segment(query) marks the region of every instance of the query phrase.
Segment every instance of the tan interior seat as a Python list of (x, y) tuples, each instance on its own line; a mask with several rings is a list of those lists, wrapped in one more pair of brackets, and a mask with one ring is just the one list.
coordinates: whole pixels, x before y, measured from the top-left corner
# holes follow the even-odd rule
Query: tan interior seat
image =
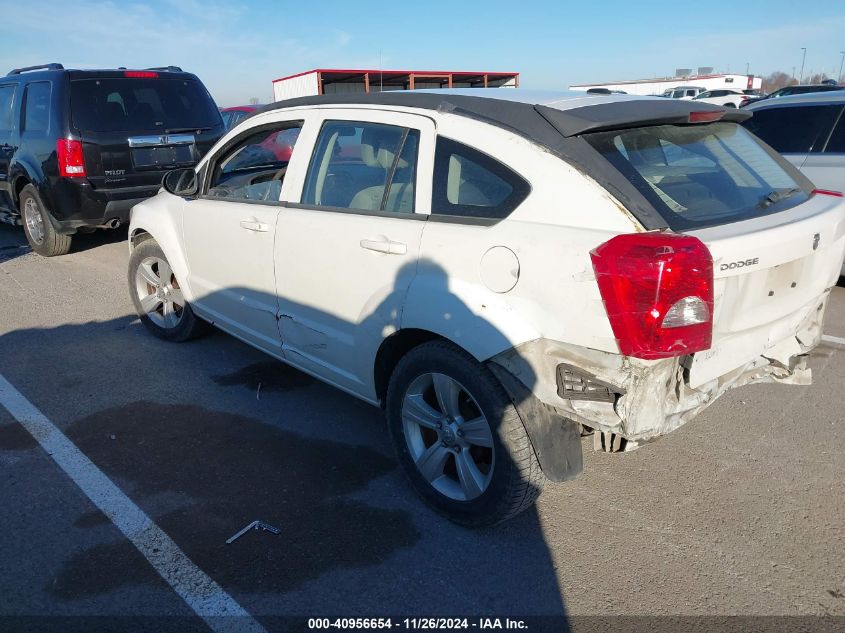
[[(361, 158), (366, 165), (384, 170), (384, 184), (368, 187), (355, 194), (350, 203), (349, 208), (365, 210), (380, 210), (385, 191), (387, 177), (396, 157), (396, 132), (370, 128), (364, 128), (361, 137)], [(396, 171), (393, 184), (388, 195), (385, 210), (390, 212), (409, 213), (413, 212), (414, 188), (412, 177), (408, 183), (397, 182), (396, 176), (403, 170), (407, 169), (409, 165), (407, 160), (400, 158), (396, 165)]]

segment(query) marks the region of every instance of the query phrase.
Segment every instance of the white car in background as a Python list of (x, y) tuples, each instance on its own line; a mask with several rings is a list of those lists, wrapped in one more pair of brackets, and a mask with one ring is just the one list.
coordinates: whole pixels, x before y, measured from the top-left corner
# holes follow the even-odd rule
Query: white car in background
[(705, 91), (705, 88), (696, 86), (678, 86), (674, 88), (665, 90), (662, 95), (663, 97), (684, 100), (692, 100), (698, 95)]
[[(731, 387), (760, 382), (808, 384), (807, 355), (820, 341), (823, 316), (845, 249), (843, 198), (816, 191), (801, 173), (739, 125), (749, 114), (688, 101), (626, 96), (542, 96), (522, 92), (473, 90), (310, 96), (268, 106), (227, 133), (196, 168), (171, 171), (159, 195), (134, 207), (130, 228), (129, 290), (141, 319), (153, 334), (175, 342), (195, 337), (209, 322), (282, 361), (385, 410), (391, 442), (413, 486), (428, 503), (454, 521), (468, 525), (492, 524), (530, 507), (546, 481), (569, 480), (582, 471), (581, 434), (594, 432), (596, 448), (627, 451), (680, 427)], [(261, 148), (267, 136), (297, 130), (289, 163)]]
[[(753, 117), (745, 122), (746, 127), (780, 153), (811, 180), (816, 187), (841, 196), (845, 188), (845, 89), (831, 92), (820, 92), (768, 99), (749, 105), (746, 109), (753, 113)], [(845, 262), (840, 273), (845, 276)]]
[(703, 102), (721, 106), (734, 108), (738, 107), (746, 95), (738, 91), (725, 89), (717, 89), (703, 92), (692, 99), (697, 102)]

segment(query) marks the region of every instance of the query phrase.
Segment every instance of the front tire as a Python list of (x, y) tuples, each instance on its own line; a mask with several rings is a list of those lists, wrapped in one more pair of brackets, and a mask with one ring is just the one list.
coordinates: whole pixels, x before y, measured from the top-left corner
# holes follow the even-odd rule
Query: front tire
[(415, 489), (430, 506), (454, 522), (471, 527), (492, 525), (513, 517), (532, 505), (542, 490), (545, 480), (523, 424), (503, 387), (488, 369), (465, 352), (447, 341), (433, 341), (414, 348), (399, 362), (390, 379), (386, 406), (389, 430), (398, 458)]
[(187, 341), (206, 332), (208, 325), (196, 317), (190, 306), (184, 297), (183, 292), (160, 246), (153, 240), (148, 240), (139, 244), (133, 251), (129, 262), (128, 279), (131, 298), (142, 323), (152, 333), (162, 339), (177, 342)]
[(33, 251), (42, 256), (49, 257), (64, 255), (69, 252), (72, 240), (70, 235), (58, 233), (53, 225), (51, 218), (36, 189), (33, 185), (29, 184), (22, 189), (19, 200), (19, 206), (25, 235)]

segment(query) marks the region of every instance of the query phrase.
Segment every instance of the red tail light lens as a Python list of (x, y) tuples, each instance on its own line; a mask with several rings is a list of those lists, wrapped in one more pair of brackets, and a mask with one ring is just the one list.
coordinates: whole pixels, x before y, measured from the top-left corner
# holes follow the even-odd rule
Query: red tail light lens
[(159, 76), (157, 72), (151, 71), (125, 71), (123, 76), (130, 78), (156, 78)]
[(695, 237), (663, 233), (620, 234), (591, 251), (591, 257), (598, 284), (613, 331), (621, 352), (625, 355), (645, 359), (657, 359), (684, 355), (708, 349), (712, 341), (713, 289), (713, 259), (706, 246)]
[(82, 144), (80, 140), (64, 139), (57, 140), (57, 153), (60, 176), (64, 177), (77, 178), (86, 176)]

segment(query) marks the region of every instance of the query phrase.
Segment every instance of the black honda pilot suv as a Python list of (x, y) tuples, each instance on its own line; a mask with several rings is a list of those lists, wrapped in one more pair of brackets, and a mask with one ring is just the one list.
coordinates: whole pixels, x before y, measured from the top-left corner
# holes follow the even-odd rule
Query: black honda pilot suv
[(72, 234), (103, 228), (114, 228), (128, 221), (131, 206), (158, 192), (164, 172), (173, 168), (194, 165), (224, 132), (224, 125), (213, 99), (197, 77), (174, 66), (141, 70), (70, 70), (57, 63), (12, 70), (6, 77), (0, 77), (0, 220), (22, 225), (32, 249), (45, 257), (68, 253)]

